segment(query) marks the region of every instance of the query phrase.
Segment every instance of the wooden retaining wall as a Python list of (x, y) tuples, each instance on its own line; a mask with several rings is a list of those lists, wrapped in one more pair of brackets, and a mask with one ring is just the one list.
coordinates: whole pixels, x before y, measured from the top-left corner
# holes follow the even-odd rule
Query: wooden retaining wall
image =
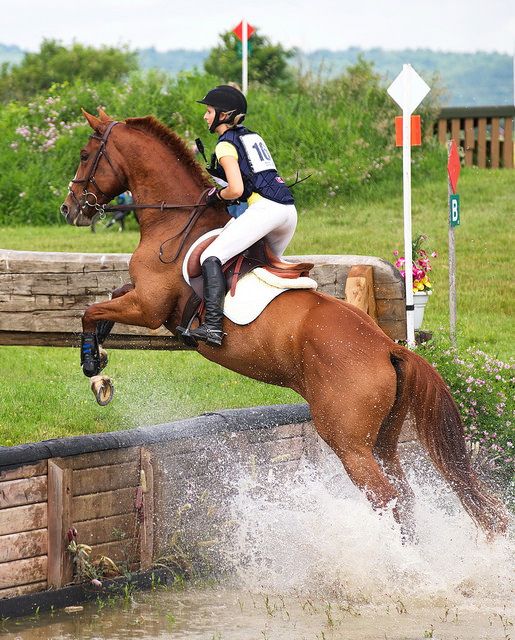
[[(154, 563), (167, 562), (172, 568), (198, 571), (223, 568), (218, 546), (230, 519), (226, 508), (236, 490), (233, 482), (242, 469), (266, 488), (272, 477), (278, 482), (291, 476), (305, 459), (320, 465), (326, 456), (334, 456), (314, 430), (307, 405), (277, 405), (224, 411), (190, 419), (125, 431), (58, 439), (13, 447), (0, 447), (0, 616), (12, 615), (13, 605), (2, 609), (2, 603), (16, 597), (62, 587), (74, 581), (74, 569), (68, 547), (68, 532), (75, 527), (78, 542), (92, 546), (91, 560), (98, 561), (103, 554), (116, 562), (121, 569), (146, 570)], [(413, 436), (407, 427), (400, 440), (411, 441)]]
[(463, 159), (465, 166), (477, 166), (481, 168), (514, 168), (514, 158), (515, 150), (513, 136), (513, 119), (515, 115), (515, 106), (506, 106), (498, 107), (474, 107), (464, 108), (456, 107), (442, 109), (438, 119), (437, 128), (438, 139), (442, 144), (453, 138), (457, 145), (463, 149)]
[[(86, 306), (95, 302), (106, 300), (114, 289), (129, 282), (128, 267), (130, 254), (92, 254), (36, 252), (0, 250), (0, 345), (77, 346), (81, 329), (80, 318)], [(365, 256), (297, 256), (289, 259), (316, 263), (311, 275), (319, 283), (319, 290), (345, 299), (345, 285), (350, 269), (357, 265), (372, 265), (373, 285), (378, 324), (392, 339), (405, 339), (406, 333), (404, 283), (397, 269), (387, 262), (378, 258)], [(154, 330), (117, 324), (106, 343), (106, 347), (127, 348), (174, 349), (185, 348), (165, 328)]]
[[(104, 555), (132, 570), (149, 568), (151, 562), (152, 535), (147, 535), (140, 539), (140, 524), (135, 506), (135, 492), (140, 483), (141, 472), (146, 470), (146, 479), (150, 492), (141, 496), (149, 513), (152, 507), (147, 496), (152, 496), (152, 476), (148, 469), (148, 454), (142, 447), (66, 457), (57, 457), (12, 468), (0, 467), (0, 599), (64, 585), (73, 581), (72, 559), (66, 549), (68, 544), (68, 531), (74, 526), (80, 533), (80, 542), (90, 545), (96, 558)], [(10, 455), (15, 458), (16, 447)]]
[[(256, 467), (273, 464), (285, 468), (310, 450), (317, 437), (309, 422), (309, 413), (305, 405), (227, 411), (194, 419), (128, 431), (61, 439), (14, 447), (0, 447), (0, 600), (70, 584), (74, 578), (73, 559), (67, 550), (70, 530), (76, 529), (78, 543), (91, 545), (93, 561), (107, 555), (123, 569), (147, 570), (158, 556), (164, 554), (177, 522), (177, 514), (185, 502), (194, 503), (196, 495), (210, 489), (212, 494), (224, 491), (215, 462), (225, 452), (230, 460), (251, 460)], [(190, 534), (198, 529), (189, 513)]]

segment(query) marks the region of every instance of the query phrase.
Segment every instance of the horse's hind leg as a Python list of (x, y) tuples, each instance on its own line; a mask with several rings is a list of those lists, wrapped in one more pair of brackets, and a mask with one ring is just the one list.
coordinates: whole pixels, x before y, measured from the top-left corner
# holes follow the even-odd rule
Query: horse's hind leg
[(391, 505), (395, 519), (400, 523), (404, 515), (397, 505), (400, 497), (398, 487), (387, 476), (374, 455), (374, 449), (381, 426), (390, 412), (395, 401), (396, 380), (394, 370), (387, 365), (383, 371), (375, 370), (372, 379), (364, 377), (360, 379), (355, 372), (353, 381), (339, 386), (334, 376), (330, 382), (319, 374), (313, 376), (313, 384), (309, 399), (312, 415), (317, 431), (339, 457), (354, 484), (363, 491), (375, 509), (382, 509)]
[(353, 483), (363, 491), (375, 509), (382, 509), (389, 505), (399, 497), (395, 485), (391, 483), (373, 455), (373, 448), (379, 427), (375, 425), (373, 420), (368, 419), (362, 407), (348, 406), (348, 401), (331, 393), (331, 397), (320, 398), (310, 403), (311, 411), (317, 431), (339, 457)]
[(374, 448), (374, 453), (398, 491), (399, 496), (397, 507), (405, 535), (409, 538), (413, 538), (414, 532), (413, 526), (414, 522), (413, 514), (414, 494), (408, 483), (401, 464), (398, 451), (398, 441), (407, 412), (407, 408), (395, 407), (383, 423)]

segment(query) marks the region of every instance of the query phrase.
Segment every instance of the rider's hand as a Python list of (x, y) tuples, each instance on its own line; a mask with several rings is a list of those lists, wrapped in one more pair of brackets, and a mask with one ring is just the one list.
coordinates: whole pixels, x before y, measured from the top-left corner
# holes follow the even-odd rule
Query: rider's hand
[(208, 193), (205, 201), (207, 206), (215, 206), (220, 204), (220, 202), (225, 202), (221, 196), (220, 194), (220, 190), (219, 190), (215, 187), (213, 187)]
[(233, 200), (229, 200), (225, 199), (221, 196), (221, 189), (216, 189), (218, 188), (214, 187), (208, 192), (206, 199), (206, 206), (216, 206), (221, 202), (228, 206), (233, 204), (237, 201)]

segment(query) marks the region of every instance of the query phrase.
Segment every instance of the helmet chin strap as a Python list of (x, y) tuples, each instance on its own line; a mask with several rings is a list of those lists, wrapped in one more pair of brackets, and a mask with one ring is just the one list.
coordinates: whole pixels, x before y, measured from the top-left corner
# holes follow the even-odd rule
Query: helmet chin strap
[[(245, 117), (244, 115), (234, 116), (235, 110), (227, 112), (220, 110), (215, 110), (215, 116), (209, 130), (211, 133), (215, 133), (217, 127), (221, 124), (225, 124), (231, 127), (242, 122)], [(220, 121), (220, 117), (222, 113), (226, 113), (227, 115), (226, 119)]]

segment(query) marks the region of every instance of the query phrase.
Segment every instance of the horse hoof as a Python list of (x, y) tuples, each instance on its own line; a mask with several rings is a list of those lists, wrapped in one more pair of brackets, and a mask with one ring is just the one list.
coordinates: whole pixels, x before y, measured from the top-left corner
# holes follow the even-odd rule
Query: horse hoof
[(114, 385), (109, 377), (97, 375), (91, 378), (91, 389), (99, 406), (105, 406), (110, 403), (114, 395)]

